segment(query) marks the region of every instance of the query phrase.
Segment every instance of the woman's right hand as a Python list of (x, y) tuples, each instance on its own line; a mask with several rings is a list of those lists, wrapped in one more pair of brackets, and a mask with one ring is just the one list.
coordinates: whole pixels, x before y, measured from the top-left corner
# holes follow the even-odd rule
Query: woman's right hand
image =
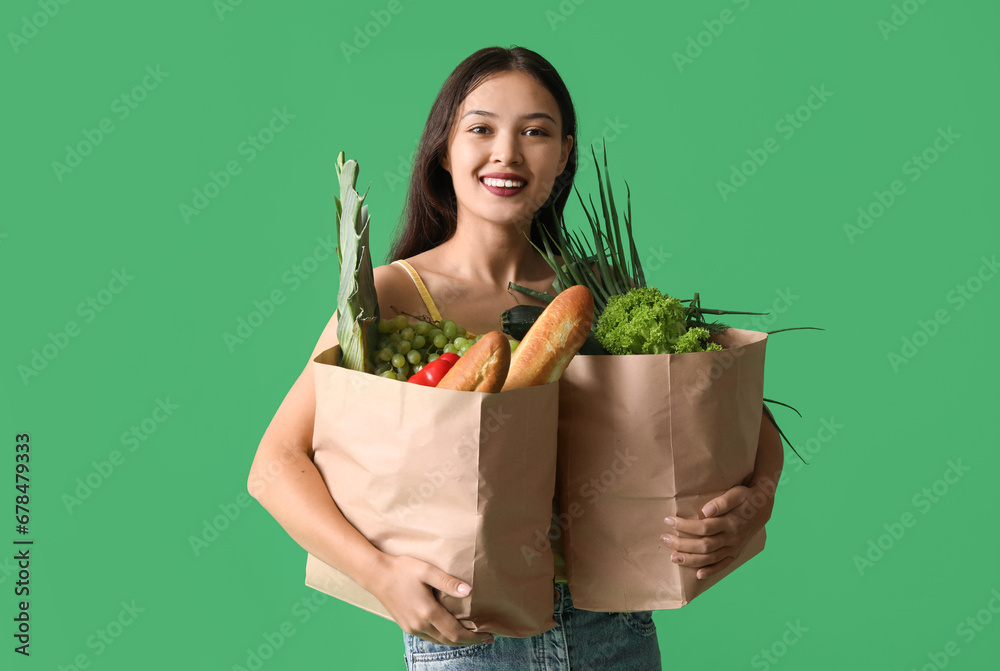
[(434, 597), (431, 587), (456, 598), (463, 598), (469, 595), (458, 590), (460, 586), (468, 588), (462, 581), (426, 562), (409, 556), (382, 555), (383, 564), (378, 573), (381, 578), (369, 588), (404, 632), (437, 644), (449, 646), (461, 646), (494, 642), (491, 634), (474, 632), (467, 629)]

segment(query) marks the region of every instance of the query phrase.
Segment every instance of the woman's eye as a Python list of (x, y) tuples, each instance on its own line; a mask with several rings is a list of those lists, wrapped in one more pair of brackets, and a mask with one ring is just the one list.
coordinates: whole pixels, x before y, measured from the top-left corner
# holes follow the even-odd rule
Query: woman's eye
[[(474, 126), (469, 129), (469, 132), (473, 134), (478, 134), (482, 135), (490, 132), (490, 128), (483, 126)], [(527, 134), (534, 137), (539, 136), (547, 136), (548, 134), (544, 129), (532, 128), (524, 131)]]

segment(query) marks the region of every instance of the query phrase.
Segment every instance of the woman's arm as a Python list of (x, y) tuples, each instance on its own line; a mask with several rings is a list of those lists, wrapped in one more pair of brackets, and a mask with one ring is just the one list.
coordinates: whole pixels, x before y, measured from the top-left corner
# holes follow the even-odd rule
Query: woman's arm
[[(674, 550), (670, 560), (680, 564), (701, 568), (696, 575), (701, 579), (723, 570), (741, 551), (751, 536), (765, 525), (770, 518), (773, 509), (775, 493), (783, 465), (783, 450), (780, 435), (768, 414), (764, 411), (761, 422), (754, 471), (747, 486), (735, 486), (706, 504), (702, 509), (703, 519), (698, 520), (675, 517), (667, 518), (668, 529), (662, 540)], [(675, 531), (685, 535), (681, 538)]]
[(336, 314), (324, 329), (308, 363), (283, 400), (262, 438), (249, 473), (248, 490), (301, 547), (321, 560), (353, 578), (365, 589), (369, 589), (372, 577), (382, 562), (383, 553), (369, 543), (344, 517), (335, 503), (312, 459), (312, 432), (315, 413), (315, 384), (311, 367), (313, 358), (336, 343)]
[[(489, 636), (469, 631), (435, 599), (431, 587), (461, 599), (469, 593), (460, 591), (461, 581), (428, 563), (411, 557), (387, 555), (374, 546), (343, 516), (312, 459), (313, 426), (315, 418), (315, 383), (312, 358), (337, 344), (335, 314), (325, 328), (305, 367), (283, 400), (263, 436), (252, 464), (248, 479), (248, 490), (300, 546), (319, 559), (350, 577), (375, 596), (404, 631), (444, 645), (467, 645), (491, 640)], [(385, 306), (398, 299), (393, 282), (382, 267), (374, 269), (379, 296), (386, 299)]]

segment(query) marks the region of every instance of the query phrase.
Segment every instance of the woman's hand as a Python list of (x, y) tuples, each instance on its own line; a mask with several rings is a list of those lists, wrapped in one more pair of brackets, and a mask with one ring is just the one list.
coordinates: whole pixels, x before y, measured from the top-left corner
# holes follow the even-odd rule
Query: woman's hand
[(461, 646), (493, 642), (493, 635), (474, 632), (467, 629), (434, 597), (431, 587), (458, 598), (468, 596), (469, 592), (461, 592), (459, 586), (469, 588), (463, 582), (426, 562), (407, 556), (383, 555), (384, 564), (379, 570), (380, 579), (374, 582), (369, 588), (404, 632), (440, 645)]
[(783, 453), (780, 435), (766, 412), (762, 416), (755, 467), (748, 485), (737, 485), (705, 504), (702, 510), (703, 519), (668, 517), (665, 521), (668, 527), (661, 540), (674, 550), (670, 561), (686, 566), (699, 567), (695, 577), (703, 579), (725, 569), (742, 551), (753, 534), (763, 527), (770, 518), (773, 509), (775, 492), (783, 464)]
[(695, 576), (700, 580), (723, 570), (740, 554), (752, 535), (763, 527), (770, 515), (773, 493), (769, 497), (762, 489), (740, 485), (730, 489), (705, 505), (702, 509), (703, 519), (692, 519), (677, 517), (666, 517), (666, 525), (674, 527), (661, 539), (675, 551), (670, 556), (671, 561), (685, 566), (700, 567)]

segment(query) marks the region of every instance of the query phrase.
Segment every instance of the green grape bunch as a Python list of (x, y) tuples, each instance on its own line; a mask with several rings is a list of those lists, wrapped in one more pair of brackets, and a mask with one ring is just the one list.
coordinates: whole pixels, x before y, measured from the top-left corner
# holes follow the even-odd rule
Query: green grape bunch
[[(470, 333), (450, 319), (442, 319), (436, 322), (422, 317), (411, 322), (403, 313), (391, 319), (380, 319), (378, 323), (378, 343), (372, 358), (376, 374), (391, 379), (405, 381), (418, 372), (428, 363), (435, 360), (442, 354), (448, 352), (461, 356), (483, 336)], [(511, 341), (512, 348), (516, 348), (516, 341)]]

